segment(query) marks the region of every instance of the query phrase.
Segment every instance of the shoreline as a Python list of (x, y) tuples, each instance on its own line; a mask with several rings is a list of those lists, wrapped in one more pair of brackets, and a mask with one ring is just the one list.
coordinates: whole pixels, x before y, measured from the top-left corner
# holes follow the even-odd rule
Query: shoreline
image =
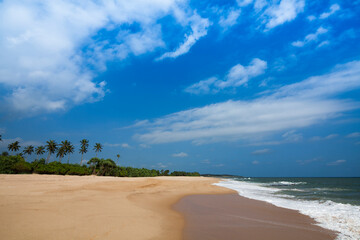
[(308, 216), (302, 214), (297, 211), (278, 207), (266, 202), (250, 199), (241, 196), (236, 193), (230, 194), (208, 195), (190, 195), (183, 198), (174, 206), (174, 209), (182, 213), (185, 219), (186, 223), (184, 230), (184, 240), (194, 240), (198, 239), (207, 240), (215, 239), (228, 240), (242, 239), (247, 240), (261, 240), (265, 239), (270, 240), (286, 240), (290, 239), (297, 240), (310, 240), (314, 239), (321, 240), (326, 240), (335, 239), (337, 234), (331, 230), (325, 229), (317, 225), (315, 220)]
[[(183, 233), (187, 238), (188, 215), (182, 211), (178, 211), (177, 206), (185, 200), (201, 197), (207, 201), (215, 197), (223, 199), (229, 196), (239, 196), (235, 199), (236, 204), (244, 203), (240, 196), (233, 190), (215, 185), (220, 179), (205, 177), (169, 177), (129, 178), (82, 176), (34, 175), (0, 175), (0, 235), (5, 239), (136, 239), (183, 239)], [(266, 202), (259, 202), (260, 206), (267, 206)], [(296, 216), (306, 216), (294, 211)], [(278, 208), (271, 204), (271, 209)], [(252, 203), (257, 201), (248, 199)]]

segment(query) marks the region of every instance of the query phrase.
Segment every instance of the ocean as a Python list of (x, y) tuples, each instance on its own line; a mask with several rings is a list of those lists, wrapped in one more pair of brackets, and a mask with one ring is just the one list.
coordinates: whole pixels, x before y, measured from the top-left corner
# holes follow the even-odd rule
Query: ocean
[(337, 240), (360, 240), (360, 178), (243, 178), (232, 177), (224, 179), (220, 182), (215, 184), (216, 185), (236, 190), (240, 195), (249, 198), (268, 202), (277, 206), (290, 209), (297, 210), (301, 213), (309, 216), (316, 220), (319, 226), (339, 232)]

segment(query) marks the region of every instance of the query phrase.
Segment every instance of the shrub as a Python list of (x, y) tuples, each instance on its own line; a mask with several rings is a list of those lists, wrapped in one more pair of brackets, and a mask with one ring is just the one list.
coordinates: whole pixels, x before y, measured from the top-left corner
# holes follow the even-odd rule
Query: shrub
[(18, 173), (16, 169), (15, 170), (14, 165), (20, 162), (24, 162), (25, 164), (25, 160), (20, 156), (16, 155), (17, 156), (0, 156), (0, 173), (5, 174), (9, 174)]
[(13, 165), (12, 164), (12, 169), (14, 173), (21, 174), (25, 174), (23, 173), (27, 174), (32, 173), (32, 168), (30, 163), (24, 161), (20, 161), (18, 162)]

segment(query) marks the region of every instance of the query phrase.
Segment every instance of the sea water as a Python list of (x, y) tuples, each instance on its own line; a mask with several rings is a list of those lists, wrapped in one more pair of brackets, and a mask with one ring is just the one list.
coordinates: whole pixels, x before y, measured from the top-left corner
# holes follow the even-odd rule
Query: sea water
[(215, 185), (221, 186), (235, 190), (242, 196), (253, 199), (265, 201), (280, 207), (296, 210), (303, 214), (310, 216), (317, 221), (319, 226), (338, 232), (338, 240), (360, 240), (360, 178), (238, 178), (234, 177), (225, 179)]

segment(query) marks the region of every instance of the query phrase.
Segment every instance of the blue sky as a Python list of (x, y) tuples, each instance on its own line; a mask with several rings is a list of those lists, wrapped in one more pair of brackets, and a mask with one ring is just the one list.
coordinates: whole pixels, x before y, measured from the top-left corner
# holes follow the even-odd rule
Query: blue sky
[[(81, 139), (89, 139), (91, 147), (98, 141), (105, 146), (99, 157), (115, 159), (119, 152), (121, 165), (149, 168), (235, 174), (247, 176), (360, 176), (360, 1), (250, 0), (226, 1), (144, 0), (124, 1), (89, 1), (78, 3), (69, 0), (55, 1), (5, 1), (0, 1), (0, 130), (3, 140), (0, 144), (0, 150), (5, 151), (9, 143), (19, 139), (21, 146), (44, 144), (49, 138), (57, 141), (70, 140), (77, 148)], [(79, 162), (80, 157), (77, 153), (70, 156), (71, 162)], [(88, 159), (95, 155), (91, 149), (84, 158)]]

